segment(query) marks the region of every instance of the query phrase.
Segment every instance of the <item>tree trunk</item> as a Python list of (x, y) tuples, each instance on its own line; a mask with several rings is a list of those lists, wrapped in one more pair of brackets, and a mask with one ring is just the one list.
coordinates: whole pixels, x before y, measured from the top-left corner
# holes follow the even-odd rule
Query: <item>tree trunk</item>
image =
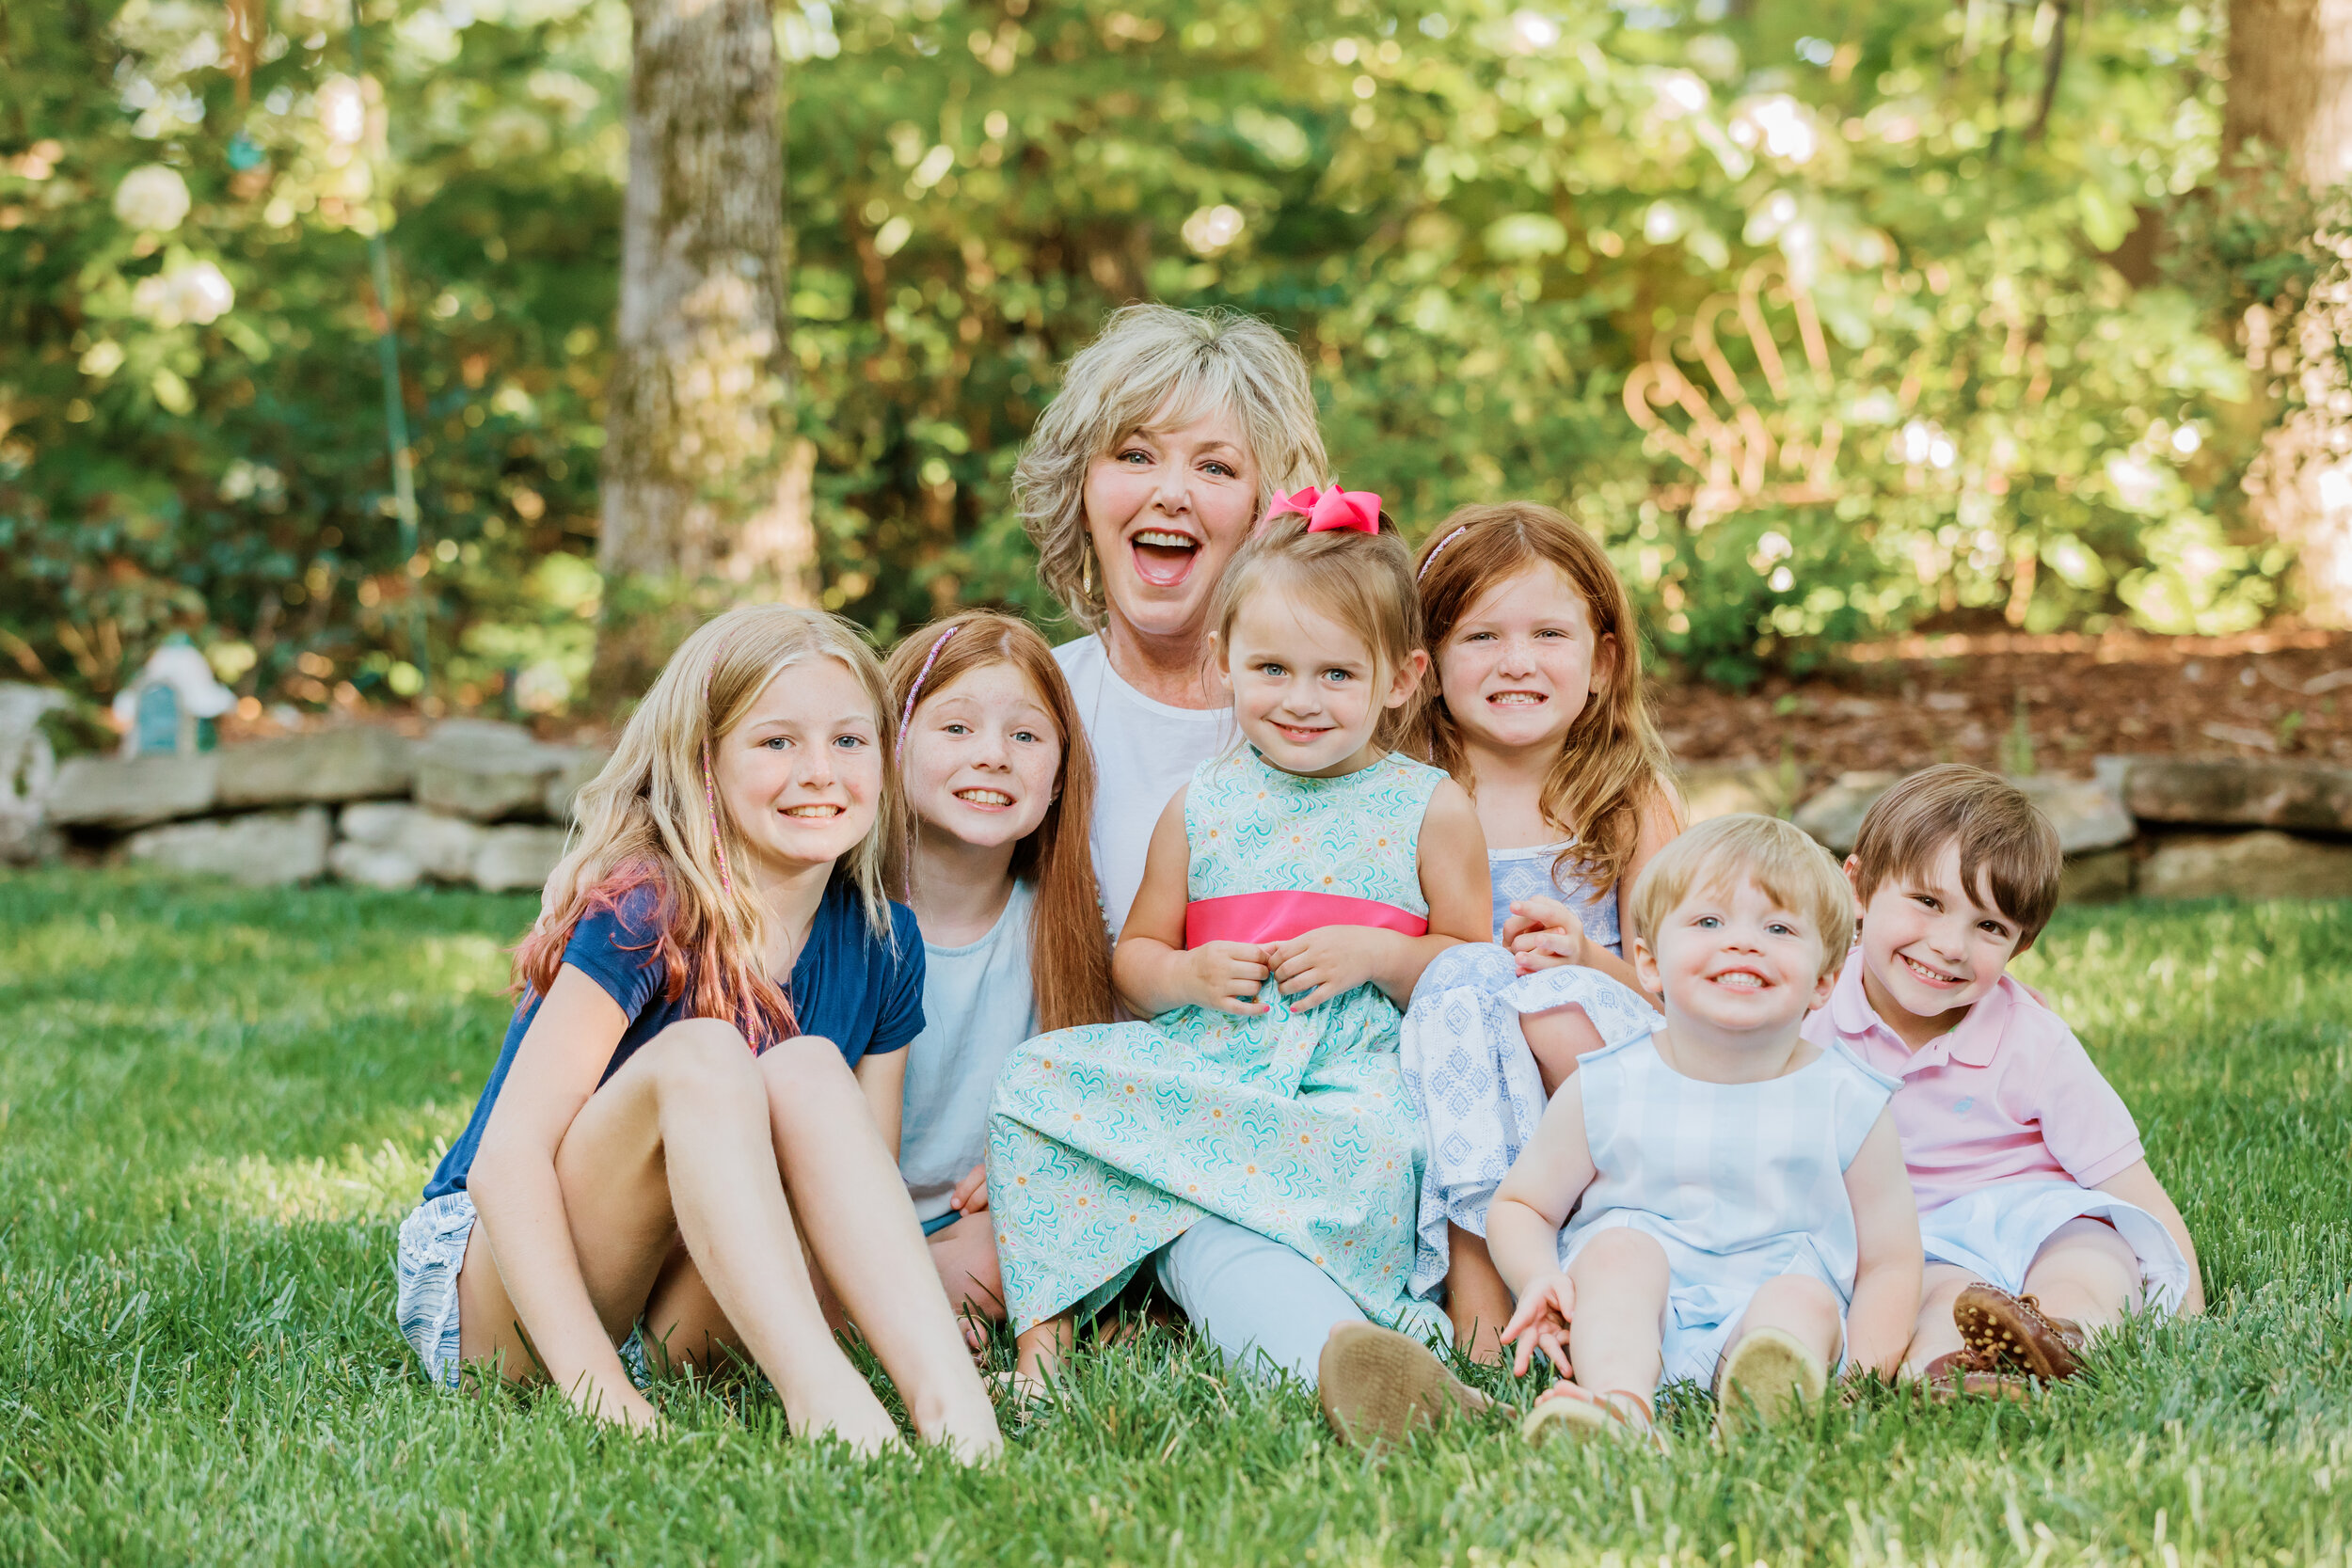
[(2352, 179), (2352, 0), (2231, 0), (2228, 23), (2228, 82), (2224, 135), (2225, 149), (2233, 152), (2248, 139), (2260, 139), (2284, 154), (2290, 166), (2315, 193)]
[[(2289, 412), (2269, 433), (2243, 480), (2254, 517), (2275, 535), (2295, 546), (2305, 617), (2324, 625), (2352, 625), (2352, 424), (2340, 410), (2352, 400), (2343, 356), (2352, 336), (2352, 256), (2339, 202), (2324, 218), (2315, 243), (2331, 257), (2307, 296), (2284, 323), (2261, 305), (2249, 311), (2240, 330), (2257, 391), (2268, 381), (2289, 395)], [(2352, 180), (2352, 0), (2231, 0), (2224, 158), (2232, 162), (2249, 140), (2265, 143), (2283, 158), (2287, 171), (2318, 197)]]
[(777, 57), (770, 0), (631, 0), (634, 37), (621, 283), (604, 451), (599, 562), (607, 576), (674, 594), (718, 578), (798, 602), (813, 602), (818, 582), (808, 488), (815, 451), (795, 438), (791, 399)]

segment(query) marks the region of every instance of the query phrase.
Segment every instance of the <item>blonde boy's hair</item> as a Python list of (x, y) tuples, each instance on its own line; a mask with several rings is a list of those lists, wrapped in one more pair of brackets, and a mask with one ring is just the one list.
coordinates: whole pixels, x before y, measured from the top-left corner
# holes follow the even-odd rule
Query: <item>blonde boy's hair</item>
[(1670, 915), (1692, 894), (1744, 879), (1763, 889), (1774, 901), (1809, 923), (1820, 936), (1824, 952), (1817, 977), (1836, 972), (1852, 943), (1856, 919), (1853, 893), (1836, 860), (1809, 836), (1788, 822), (1753, 814), (1712, 818), (1685, 831), (1657, 854), (1637, 879), (1627, 907), (1630, 935), (1656, 950), (1657, 933)]
[(1958, 846), (1962, 887), (1974, 898), (1989, 894), (1992, 906), (2021, 928), (2016, 952), (2027, 950), (2046, 925), (2058, 902), (2064, 858), (2056, 829), (2025, 793), (1996, 774), (1965, 764), (1933, 766), (1902, 779), (1872, 803), (1859, 830), (1854, 850), (1856, 893), (1865, 904), (1887, 881), (1926, 877), (1947, 845)]
[(1135, 304), (1113, 312), (1100, 335), (1067, 363), (1060, 390), (1040, 419), (1014, 471), (1013, 489), (1024, 525), (1039, 553), (1041, 580), (1088, 631), (1099, 628), (1105, 613), (1101, 573), (1088, 571), (1091, 545), (1085, 519), (1084, 490), (1088, 467), (1121, 438), (1142, 428), (1178, 428), (1207, 413), (1224, 411), (1240, 423), (1258, 474), (1260, 514), (1275, 496), (1323, 482), (1327, 467), (1306, 364), (1295, 346), (1266, 322), (1225, 308), (1192, 312), (1159, 304)]

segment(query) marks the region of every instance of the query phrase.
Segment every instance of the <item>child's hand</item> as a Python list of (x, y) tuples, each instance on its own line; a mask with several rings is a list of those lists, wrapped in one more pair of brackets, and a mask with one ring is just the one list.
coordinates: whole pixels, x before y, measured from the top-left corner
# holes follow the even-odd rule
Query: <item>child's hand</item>
[(1562, 1378), (1573, 1375), (1568, 1350), (1569, 1329), (1575, 1308), (1575, 1286), (1564, 1271), (1534, 1284), (1518, 1297), (1517, 1307), (1500, 1337), (1503, 1343), (1515, 1345), (1514, 1375), (1524, 1375), (1528, 1370), (1534, 1352), (1540, 1348)]
[(1295, 1011), (1308, 1010), (1345, 991), (1371, 981), (1381, 965), (1383, 942), (1397, 934), (1369, 927), (1336, 926), (1319, 928), (1284, 942), (1271, 944), (1266, 950), (1275, 979)]
[(1240, 1017), (1255, 1017), (1270, 1011), (1269, 1006), (1255, 1000), (1269, 972), (1268, 949), (1259, 944), (1214, 941), (1184, 952), (1182, 971), (1188, 1002)]
[(968, 1216), (987, 1212), (990, 1205), (984, 1163), (975, 1165), (951, 1192), (951, 1207), (962, 1215)]
[(1521, 974), (1565, 965), (1589, 965), (1588, 939), (1576, 913), (1557, 898), (1538, 897), (1511, 903), (1511, 915), (1503, 927), (1501, 941), (1514, 955)]

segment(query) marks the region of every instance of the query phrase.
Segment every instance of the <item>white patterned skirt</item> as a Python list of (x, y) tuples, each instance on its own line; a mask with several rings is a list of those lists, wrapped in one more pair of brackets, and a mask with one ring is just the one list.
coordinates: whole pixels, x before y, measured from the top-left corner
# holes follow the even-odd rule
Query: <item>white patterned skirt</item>
[(1473, 943), (1447, 948), (1422, 972), (1401, 1028), (1400, 1052), (1405, 1085), (1422, 1117), (1428, 1150), (1417, 1214), (1416, 1256), (1409, 1289), (1427, 1297), (1441, 1285), (1449, 1266), (1448, 1224), (1484, 1237), (1487, 1209), (1502, 1178), (1532, 1139), (1547, 1103), (1538, 1071), (1519, 1022), (1521, 1015), (1580, 1005), (1606, 1048), (1663, 1029), (1665, 1021), (1639, 993), (1597, 970), (1564, 965), (1520, 976), (1514, 955), (1496, 943)]
[(2038, 1253), (2058, 1228), (2075, 1218), (2090, 1217), (2108, 1222), (2137, 1256), (2149, 1304), (2166, 1313), (2177, 1311), (2190, 1279), (2187, 1261), (2169, 1230), (2153, 1215), (2132, 1204), (2067, 1180), (2027, 1180), (1996, 1183), (1959, 1197), (1920, 1215), (1926, 1261), (1959, 1266), (2012, 1295), (2026, 1293), (2026, 1276)]

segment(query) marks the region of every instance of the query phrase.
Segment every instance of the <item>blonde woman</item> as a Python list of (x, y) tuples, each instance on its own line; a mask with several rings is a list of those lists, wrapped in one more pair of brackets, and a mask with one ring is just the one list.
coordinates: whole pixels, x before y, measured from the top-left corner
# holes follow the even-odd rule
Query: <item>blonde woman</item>
[(886, 721), (888, 692), (879, 662), (845, 621), (771, 605), (723, 614), (685, 641), (630, 721), (612, 762), (580, 795), (579, 842), (549, 879), (541, 919), (515, 958), (518, 1005), (474, 1114), (399, 1232), (398, 1321), (430, 1380), (453, 1386), (467, 1363), (550, 1379), (586, 1414), (640, 1428), (658, 1418), (638, 1385), (645, 1356), (710, 1369), (731, 1352), (749, 1355), (774, 1384), (794, 1432), (831, 1433), (866, 1452), (897, 1445), (897, 1425), (835, 1342), (827, 1296), (845, 1307), (898, 1386), (917, 1433), (972, 1460), (1001, 1447), (993, 1409), (948, 1308), (894, 1161), (907, 1043), (923, 1028), (924, 949), (910, 911), (883, 897), (882, 863), (901, 811)]
[(1100, 336), (1069, 362), (1059, 394), (1041, 418), (1015, 474), (1015, 491), (1047, 585), (1089, 634), (1056, 650), (1094, 752), (1099, 780), (1089, 838), (1104, 906), (1114, 934), (1125, 925), (1159, 812), (1200, 765), (1232, 740), (1223, 696), (1212, 687), (1205, 632), (1209, 599), (1233, 556), (1273, 499), (1328, 477), (1306, 367), (1296, 350), (1266, 323), (1232, 311), (1185, 312), (1161, 305), (1132, 305), (1111, 315)]

